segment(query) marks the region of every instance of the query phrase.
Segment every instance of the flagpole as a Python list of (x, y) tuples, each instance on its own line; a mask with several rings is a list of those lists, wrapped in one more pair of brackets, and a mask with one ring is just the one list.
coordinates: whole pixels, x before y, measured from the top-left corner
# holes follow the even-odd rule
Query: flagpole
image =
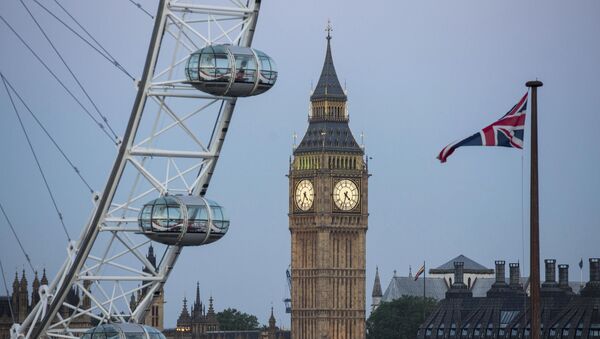
[(425, 312), (426, 288), (426, 263), (424, 260), (423, 265), (423, 269), (424, 267), (423, 274), (423, 314), (423, 322), (425, 322)]
[(543, 86), (542, 81), (527, 81), (526, 86), (531, 88), (531, 151), (530, 186), (530, 280), (531, 314), (531, 331), (532, 335), (531, 339), (540, 339), (541, 317), (540, 286), (539, 257), (539, 207), (538, 184), (538, 162), (537, 117), (537, 88)]

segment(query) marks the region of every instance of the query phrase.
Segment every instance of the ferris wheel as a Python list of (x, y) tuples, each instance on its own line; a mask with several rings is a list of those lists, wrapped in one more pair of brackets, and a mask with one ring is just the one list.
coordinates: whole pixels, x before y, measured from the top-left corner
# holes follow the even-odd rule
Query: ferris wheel
[[(80, 319), (86, 317), (96, 323), (141, 323), (155, 295), (164, 286), (183, 248), (211, 243), (223, 237), (229, 228), (229, 221), (218, 203), (205, 197), (231, 121), (237, 98), (263, 93), (274, 85), (278, 74), (273, 60), (263, 52), (250, 48), (255, 30), (260, 7), (260, 0), (247, 1), (231, 0), (224, 5), (202, 4), (192, 0), (160, 0), (157, 11), (147, 56), (130, 117), (104, 191), (94, 195), (94, 209), (78, 240), (69, 242), (67, 247), (68, 256), (53, 280), (39, 289), (40, 300), (21, 324), (13, 324), (11, 338), (77, 338), (88, 329), (77, 326)], [(151, 264), (143, 251), (154, 242), (158, 249), (157, 262)], [(80, 301), (71, 304), (66, 295), (75, 287), (84, 294)]]

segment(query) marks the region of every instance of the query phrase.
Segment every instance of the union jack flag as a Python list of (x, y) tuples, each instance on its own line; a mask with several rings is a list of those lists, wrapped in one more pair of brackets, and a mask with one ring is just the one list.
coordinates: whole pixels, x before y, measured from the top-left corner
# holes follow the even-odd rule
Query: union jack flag
[(425, 272), (425, 264), (423, 264), (420, 268), (415, 275), (414, 281), (418, 280), (419, 276)]
[(523, 148), (524, 129), (526, 114), (528, 93), (526, 93), (516, 105), (511, 108), (502, 118), (471, 136), (462, 140), (454, 142), (443, 148), (437, 157), (443, 164), (447, 159), (458, 147), (465, 146), (492, 146), (511, 147), (521, 149)]

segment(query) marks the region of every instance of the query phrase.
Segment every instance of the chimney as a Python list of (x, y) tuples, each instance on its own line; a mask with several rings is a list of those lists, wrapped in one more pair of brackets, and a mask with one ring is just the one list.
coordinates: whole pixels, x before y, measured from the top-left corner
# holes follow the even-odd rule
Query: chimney
[(592, 297), (600, 297), (600, 258), (590, 258), (589, 260), (590, 280), (585, 287), (581, 292), (581, 296)]
[(521, 284), (520, 283), (520, 264), (518, 263), (509, 263), (509, 277), (510, 287), (515, 288), (522, 288)]
[(546, 259), (545, 262), (545, 282), (548, 283), (555, 283), (556, 281), (556, 270), (555, 266), (556, 264), (556, 260), (554, 259)]
[(454, 286), (455, 285), (464, 285), (464, 262), (454, 262), (454, 281), (453, 288)]
[(450, 289), (446, 293), (446, 298), (457, 298), (472, 297), (472, 293), (464, 283), (464, 262), (454, 262), (454, 281)]
[(558, 264), (559, 272), (559, 287), (564, 290), (571, 291), (573, 291), (572, 290), (569, 285), (569, 274), (568, 276), (569, 265), (565, 264), (560, 264), (559, 266)]
[(564, 289), (561, 289), (556, 281), (556, 259), (547, 259), (543, 262), (545, 262), (545, 281), (541, 284), (542, 289), (541, 290), (542, 296), (547, 296), (556, 294), (560, 294), (564, 292)]
[(600, 258), (590, 258), (589, 260), (590, 274), (590, 281), (593, 282), (600, 282)]
[(505, 277), (505, 261), (501, 260), (497, 260), (496, 262), (495, 260), (495, 269), (496, 279), (495, 283), (498, 284), (506, 284)]

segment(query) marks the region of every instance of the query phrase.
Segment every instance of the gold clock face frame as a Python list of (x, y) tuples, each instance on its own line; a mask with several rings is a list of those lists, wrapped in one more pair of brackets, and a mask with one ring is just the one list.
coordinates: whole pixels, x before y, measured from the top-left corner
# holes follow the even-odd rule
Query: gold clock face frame
[(299, 209), (303, 211), (307, 211), (311, 209), (313, 205), (314, 201), (314, 188), (312, 183), (309, 179), (305, 179), (298, 182), (296, 186), (295, 195), (295, 201), (296, 205)]
[(343, 211), (348, 211), (353, 210), (357, 206), (360, 201), (360, 193), (359, 189), (357, 185), (354, 181), (348, 179), (338, 180), (335, 185), (333, 191), (333, 200), (337, 208)]

